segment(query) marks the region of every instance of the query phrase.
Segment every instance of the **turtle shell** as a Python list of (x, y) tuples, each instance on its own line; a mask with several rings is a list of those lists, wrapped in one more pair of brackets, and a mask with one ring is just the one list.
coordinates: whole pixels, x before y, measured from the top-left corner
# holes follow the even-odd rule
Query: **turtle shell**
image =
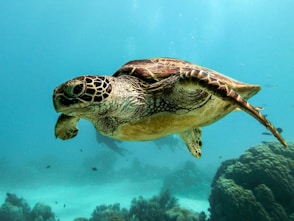
[(208, 73), (210, 77), (216, 79), (234, 89), (238, 88), (238, 91), (242, 93), (242, 89), (247, 90), (253, 89), (256, 93), (260, 90), (260, 86), (256, 85), (248, 84), (241, 82), (212, 70), (183, 60), (171, 58), (153, 58), (151, 59), (135, 60), (125, 63), (120, 69), (115, 72), (113, 76), (116, 77), (123, 75), (129, 75), (134, 76), (149, 83), (154, 83), (175, 74), (190, 72), (191, 70), (202, 71)]
[(252, 107), (246, 100), (255, 94), (260, 90), (260, 86), (258, 85), (247, 84), (236, 80), (210, 69), (182, 60), (170, 58), (151, 58), (153, 59), (135, 60), (131, 61), (122, 66), (113, 76), (118, 77), (123, 75), (134, 76), (148, 83), (161, 86), (162, 79), (171, 77), (173, 75), (179, 75), (181, 78), (174, 78), (177, 80), (189, 81), (194, 78), (198, 80), (198, 84), (199, 88), (219, 97), (220, 99), (219, 105), (224, 100), (230, 100), (231, 104), (236, 105), (243, 110), (254, 117), (272, 132), (275, 137), (285, 146), (287, 146), (287, 144), (276, 129), (258, 110), (259, 108)]

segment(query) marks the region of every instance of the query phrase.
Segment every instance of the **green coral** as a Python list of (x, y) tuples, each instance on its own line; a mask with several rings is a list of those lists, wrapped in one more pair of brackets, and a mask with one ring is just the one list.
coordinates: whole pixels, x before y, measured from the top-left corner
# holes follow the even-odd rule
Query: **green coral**
[[(94, 210), (90, 219), (80, 217), (73, 220), (76, 221), (206, 221), (206, 216), (203, 211), (200, 214), (180, 207), (175, 197), (171, 196), (170, 192), (167, 190), (149, 199), (146, 199), (141, 196), (132, 200), (130, 210), (120, 208), (120, 204), (104, 205), (97, 206)], [(18, 198), (15, 194), (8, 194), (5, 202), (0, 209), (0, 221), (55, 221), (55, 216), (50, 207), (42, 203), (37, 203), (32, 210), (30, 208), (26, 201), (22, 198)]]
[(110, 205), (106, 206), (105, 205), (97, 206), (95, 210), (93, 211), (92, 216), (88, 221), (205, 221), (206, 217), (203, 212), (199, 214), (192, 211), (181, 208), (177, 203), (177, 199), (171, 196), (170, 192), (168, 190), (160, 192), (160, 194), (149, 199), (146, 199), (141, 196), (132, 200), (130, 210), (125, 209), (121, 209), (119, 204)]
[(31, 216), (30, 214), (31, 219), (29, 220), (34, 221), (55, 221), (55, 216), (50, 207), (42, 203), (37, 203), (34, 207), (32, 211), (31, 212)]
[(25, 221), (29, 220), (30, 212), (31, 211), (30, 207), (26, 201), (22, 198), (19, 198), (14, 194), (7, 193), (7, 196), (5, 201), (3, 205), (1, 206), (0, 211), (0, 220), (11, 221)]
[(290, 142), (287, 150), (279, 144), (274, 142), (270, 142), (265, 144), (251, 148), (247, 151), (237, 160), (233, 160), (225, 161), (218, 170), (212, 183), (212, 190), (209, 199), (211, 216), (210, 221), (245, 221), (249, 220), (270, 221), (289, 221), (293, 220), (294, 208), (294, 144)]
[(22, 198), (18, 197), (14, 194), (7, 193), (7, 196), (5, 201), (2, 205), (0, 209), (0, 221), (55, 221), (55, 216), (50, 207), (46, 205), (41, 203), (37, 203), (33, 209), (34, 210), (31, 210), (29, 204)]
[(175, 208), (173, 207), (178, 206), (177, 199), (171, 196), (169, 191), (167, 190), (162, 192), (161, 192), (159, 196), (155, 196), (148, 200), (144, 199), (141, 195), (138, 199), (134, 198), (131, 203), (131, 207), (129, 212), (130, 220), (135, 221), (155, 221), (159, 220), (163, 221), (167, 220), (167, 217), (166, 212), (170, 209)]
[(83, 217), (79, 217), (77, 218), (76, 218), (72, 221), (88, 221), (88, 219)]
[(24, 215), (23, 214), (22, 209), (16, 206), (14, 206), (8, 203), (5, 203), (1, 206), (0, 211), (0, 220), (11, 221), (26, 221), (26, 219)]
[(203, 212), (199, 214), (190, 210), (185, 209), (180, 207), (174, 207), (166, 212), (167, 218), (167, 220), (172, 221), (205, 221), (206, 216), (205, 216), (204, 212)]
[(120, 204), (116, 203), (118, 204), (111, 205), (105, 206), (107, 205), (101, 205), (96, 207), (92, 214), (92, 218), (88, 221), (126, 221), (128, 218), (128, 211), (125, 209), (120, 209)]

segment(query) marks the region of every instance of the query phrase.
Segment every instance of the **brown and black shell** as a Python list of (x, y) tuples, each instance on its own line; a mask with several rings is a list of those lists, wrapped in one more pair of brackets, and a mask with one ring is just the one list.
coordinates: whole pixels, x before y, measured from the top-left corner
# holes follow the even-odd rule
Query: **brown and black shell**
[(231, 78), (221, 74), (213, 70), (182, 60), (171, 58), (152, 58), (150, 59), (135, 60), (125, 63), (120, 69), (115, 72), (113, 76), (116, 77), (123, 75), (129, 75), (134, 76), (149, 83), (153, 83), (157, 82), (174, 74), (188, 72), (192, 70), (200, 71), (201, 70), (209, 73), (210, 76), (228, 85), (232, 88), (236, 88), (240, 89), (244, 87), (246, 91), (251, 87), (255, 88), (260, 86), (254, 85), (244, 83)]

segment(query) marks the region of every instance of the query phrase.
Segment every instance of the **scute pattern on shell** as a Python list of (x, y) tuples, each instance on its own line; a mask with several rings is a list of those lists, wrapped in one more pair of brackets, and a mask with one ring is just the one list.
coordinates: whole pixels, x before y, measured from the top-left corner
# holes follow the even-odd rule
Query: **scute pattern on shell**
[(135, 60), (128, 62), (122, 66), (119, 70), (115, 72), (113, 76), (117, 77), (123, 75), (129, 75), (137, 77), (149, 83), (154, 83), (170, 76), (174, 74), (187, 73), (191, 71), (191, 70), (209, 72), (210, 76), (218, 79), (218, 80), (230, 85), (233, 88), (237, 87), (248, 86), (248, 84), (244, 84), (229, 77), (221, 74), (213, 70), (182, 60), (171, 58), (150, 58), (152, 59)]

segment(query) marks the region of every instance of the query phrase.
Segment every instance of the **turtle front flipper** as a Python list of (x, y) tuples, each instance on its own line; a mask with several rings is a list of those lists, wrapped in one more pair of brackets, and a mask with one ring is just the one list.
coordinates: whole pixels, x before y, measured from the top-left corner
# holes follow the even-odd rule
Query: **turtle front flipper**
[(256, 119), (268, 129), (269, 129), (274, 136), (286, 147), (288, 146), (286, 142), (275, 127), (255, 108), (246, 101), (243, 97), (227, 84), (214, 77), (209, 72), (202, 70), (196, 70), (192, 70), (187, 72), (180, 73), (180, 78), (183, 80), (187, 80), (195, 82), (198, 86), (212, 94), (224, 100), (236, 105), (244, 111), (252, 116)]
[(72, 116), (64, 115), (66, 114), (61, 114), (58, 119), (55, 126), (55, 134), (56, 138), (59, 138), (63, 140), (67, 140), (75, 137), (78, 133), (77, 123), (80, 119), (80, 118)]
[(200, 158), (201, 156), (201, 149), (202, 145), (201, 136), (201, 129), (199, 128), (196, 128), (189, 130), (179, 133), (179, 135), (187, 146), (192, 155), (196, 158)]

